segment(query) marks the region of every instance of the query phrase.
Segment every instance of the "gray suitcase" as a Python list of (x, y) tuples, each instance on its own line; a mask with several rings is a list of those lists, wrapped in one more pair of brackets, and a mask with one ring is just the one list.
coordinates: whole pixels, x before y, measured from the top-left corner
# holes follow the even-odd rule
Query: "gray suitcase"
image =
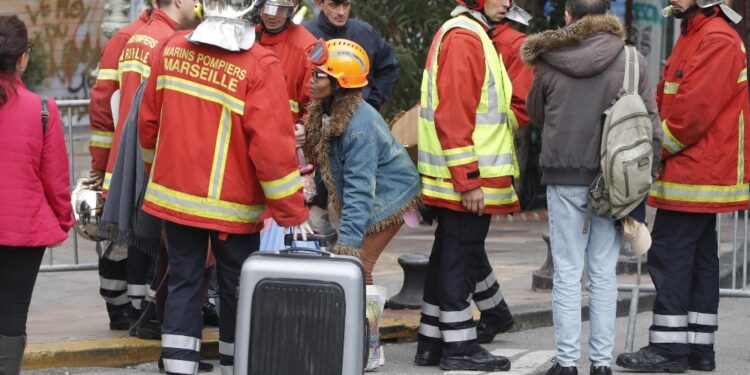
[[(362, 374), (366, 363), (368, 328), (365, 310), (365, 293), (364, 270), (360, 260), (354, 257), (333, 255), (321, 249), (302, 249), (293, 247), (279, 252), (255, 252), (244, 262), (241, 273), (235, 342), (234, 365), (234, 375), (347, 375)], [(325, 246), (326, 237), (314, 236), (313, 240)]]

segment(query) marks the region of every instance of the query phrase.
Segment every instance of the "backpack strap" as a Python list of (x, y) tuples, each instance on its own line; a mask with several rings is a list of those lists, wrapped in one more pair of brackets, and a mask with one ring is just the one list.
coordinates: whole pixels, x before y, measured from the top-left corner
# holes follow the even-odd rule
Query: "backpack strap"
[(46, 134), (47, 126), (47, 124), (49, 116), (47, 100), (46, 96), (40, 96), (41, 100), (42, 108), (41, 113), (42, 125), (43, 135)]
[(623, 86), (624, 91), (629, 94), (637, 94), (639, 86), (639, 68), (637, 51), (635, 47), (626, 45), (624, 48), (625, 54), (625, 70)]

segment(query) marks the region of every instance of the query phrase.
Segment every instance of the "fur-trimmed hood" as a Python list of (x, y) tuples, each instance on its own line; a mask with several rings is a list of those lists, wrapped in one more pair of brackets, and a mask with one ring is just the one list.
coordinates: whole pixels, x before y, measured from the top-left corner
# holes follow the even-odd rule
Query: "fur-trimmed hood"
[(619, 54), (623, 48), (626, 35), (625, 31), (619, 19), (615, 15), (607, 14), (603, 15), (587, 16), (572, 24), (559, 29), (546, 31), (527, 37), (522, 47), (521, 52), (522, 60), (528, 65), (536, 65), (540, 59), (566, 74), (576, 77), (588, 77), (599, 73), (606, 69)]

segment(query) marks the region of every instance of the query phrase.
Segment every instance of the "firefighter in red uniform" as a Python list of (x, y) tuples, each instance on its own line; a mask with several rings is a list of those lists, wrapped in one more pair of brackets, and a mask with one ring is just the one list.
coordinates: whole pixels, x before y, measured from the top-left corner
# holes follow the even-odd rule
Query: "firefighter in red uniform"
[[(195, 17), (194, 8), (197, 0), (156, 0), (158, 9), (152, 10), (150, 20), (134, 33), (125, 45), (119, 57), (117, 72), (120, 90), (120, 98), (117, 120), (107, 161), (102, 187), (104, 197), (108, 193), (121, 138), (125, 128), (124, 124), (132, 105), (136, 92), (143, 81), (148, 77), (163, 44), (174, 32), (177, 26), (191, 22)], [(135, 310), (134, 318), (138, 323), (137, 327), (131, 324), (131, 335), (137, 335), (142, 338), (158, 339), (160, 334), (154, 307), (150, 308), (154, 292), (149, 287), (149, 279), (152, 275), (152, 257), (131, 244), (127, 249), (128, 295)], [(107, 205), (117, 205), (121, 203), (108, 199), (105, 203), (105, 212), (109, 209)], [(148, 316), (141, 318), (143, 311), (148, 312)], [(144, 304), (145, 299), (149, 304)]]
[(681, 34), (663, 70), (663, 81), (657, 86), (657, 100), (665, 136), (662, 154), (663, 171), (651, 190), (648, 204), (657, 208), (652, 235), (653, 243), (648, 255), (649, 271), (657, 292), (649, 335), (649, 345), (634, 353), (621, 354), (616, 361), (619, 366), (639, 371), (658, 372), (710, 371), (715, 369), (714, 335), (718, 327), (719, 279), (719, 259), (717, 255), (716, 214), (748, 209), (748, 158), (747, 139), (750, 108), (745, 45), (729, 22), (738, 23), (741, 17), (720, 0), (670, 0), (675, 17), (682, 19)]
[[(134, 33), (148, 22), (152, 9), (145, 9), (137, 19), (116, 32), (103, 48), (99, 64), (97, 78), (91, 92), (91, 99), (89, 108), (91, 169), (89, 184), (101, 188), (109, 156), (115, 129), (112, 111), (111, 97), (119, 88), (119, 82), (117, 72), (117, 67), (120, 55), (127, 42)], [(130, 308), (132, 304), (128, 297), (127, 288), (127, 255), (124, 250), (108, 251), (99, 259), (100, 293), (105, 300), (110, 322), (110, 330), (127, 330), (136, 318)], [(131, 280), (130, 284), (134, 285), (135, 280)]]
[(156, 150), (156, 158), (145, 160), (150, 177), (143, 205), (144, 211), (165, 220), (170, 256), (170, 275), (162, 335), (162, 354), (165, 370), (170, 374), (194, 374), (198, 368), (202, 328), (200, 288), (203, 282), (206, 244), (210, 240), (217, 262), (220, 302), (219, 355), (223, 373), (232, 373), (236, 316), (236, 291), (243, 261), (259, 247), (259, 232), (262, 227), (261, 214), (267, 207), (275, 221), (304, 235), (309, 229), (294, 150), (295, 139), (281, 64), (271, 51), (254, 43), (255, 28), (250, 22), (230, 17), (245, 12), (251, 3), (215, 1), (205, 2), (206, 20), (192, 32), (180, 31), (167, 42), (145, 89), (138, 121), (138, 131), (142, 149)]
[[(459, 5), (452, 13), (455, 17), (446, 21), (433, 39), (423, 78), (419, 126), (419, 169), (422, 179), (424, 202), (439, 221), (427, 273), (415, 364), (422, 366), (440, 365), (443, 370), (508, 371), (511, 363), (506, 357), (492, 355), (479, 345), (470, 303), (472, 296), (481, 311), (500, 305), (503, 298), (496, 281), (479, 279), (480, 271), (489, 268), (484, 242), (489, 229), (491, 215), (518, 211), (519, 204), (512, 186), (512, 177), (518, 173), (513, 146), (513, 125), (508, 121), (512, 88), (504, 67), (488, 35), (490, 24), (487, 19), (498, 12), (504, 0), (456, 0)], [(503, 323), (488, 314), (482, 314), (489, 324), (496, 327)]]

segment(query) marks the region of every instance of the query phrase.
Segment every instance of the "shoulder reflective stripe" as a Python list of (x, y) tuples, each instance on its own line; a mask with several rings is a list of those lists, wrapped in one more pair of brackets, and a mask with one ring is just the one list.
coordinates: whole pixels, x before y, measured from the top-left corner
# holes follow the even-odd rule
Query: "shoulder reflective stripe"
[(473, 322), (473, 318), (471, 306), (470, 304), (468, 307), (463, 310), (459, 311), (440, 311), (439, 321), (442, 323), (448, 323), (469, 322)]
[(679, 83), (673, 82), (665, 82), (664, 85), (663, 92), (664, 94), (673, 95), (677, 93), (679, 87)]
[(713, 332), (709, 333), (703, 332), (696, 332), (689, 331), (687, 334), (687, 339), (689, 344), (710, 345), (715, 344), (715, 335)]
[(221, 369), (221, 375), (234, 375), (234, 366), (220, 365)]
[(111, 182), (112, 174), (109, 172), (105, 172), (105, 174), (103, 182), (103, 188), (104, 190), (108, 190)]
[(157, 78), (157, 90), (162, 89), (169, 89), (200, 98), (222, 105), (228, 108), (233, 112), (243, 116), (244, 112), (244, 101), (234, 97), (220, 90), (208, 86), (172, 76), (162, 75)]
[(111, 148), (114, 135), (114, 132), (96, 131), (91, 131), (90, 136), (90, 140), (89, 142), (90, 146), (105, 148)]
[(718, 326), (718, 314), (710, 314), (694, 312), (688, 311), (688, 323), (693, 324), (709, 326)]
[(281, 199), (294, 194), (302, 187), (301, 182), (301, 178), (298, 170), (295, 171), (280, 179), (272, 181), (260, 181), (262, 188), (267, 199)]
[(198, 362), (182, 360), (163, 358), (164, 367), (166, 372), (180, 374), (197, 374), (198, 370)]
[(672, 343), (679, 344), (688, 344), (688, 332), (675, 332), (655, 331), (651, 330), (649, 333), (649, 342), (659, 344), (668, 344)]
[(473, 340), (477, 339), (476, 327), (464, 329), (458, 330), (447, 330), (441, 331), (443, 340), (445, 342), (461, 342)]
[(161, 346), (165, 348), (172, 348), (177, 349), (188, 350), (198, 352), (200, 351), (201, 344), (201, 340), (197, 338), (183, 335), (167, 334), (163, 334), (161, 340)]
[(100, 285), (101, 289), (112, 291), (123, 291), (127, 290), (127, 282), (124, 280), (109, 279), (100, 276)]
[(151, 164), (153, 163), (155, 156), (155, 149), (149, 149), (143, 148), (141, 147), (142, 158), (144, 162)]
[(118, 66), (118, 76), (120, 77), (125, 72), (133, 72), (141, 75), (141, 79), (145, 79), (149, 78), (152, 69), (148, 65), (136, 60), (131, 60), (122, 62)]
[(146, 285), (128, 284), (127, 287), (127, 292), (129, 296), (134, 297), (142, 297), (146, 295), (147, 294), (148, 286)]
[(650, 195), (656, 198), (690, 202), (705, 202), (728, 203), (745, 201), (749, 199), (750, 195), (748, 190), (750, 186), (746, 184), (727, 186), (701, 185), (689, 185), (657, 181), (652, 187)]
[(653, 314), (653, 324), (657, 326), (673, 328), (687, 327), (688, 323), (688, 315), (669, 315)]
[(737, 81), (738, 84), (743, 82), (747, 81), (747, 68), (744, 68), (741, 72)]
[(230, 343), (219, 340), (219, 354), (223, 355), (232, 356), (234, 355), (234, 350), (235, 346), (234, 343)]
[(219, 199), (221, 194), (224, 177), (226, 163), (231, 134), (231, 129), (232, 123), (230, 110), (226, 107), (222, 107), (221, 116), (217, 131), (217, 135), (215, 140), (213, 160), (208, 189), (208, 198), (215, 199)]
[(479, 310), (484, 311), (491, 309), (499, 304), (503, 300), (503, 296), (502, 292), (499, 288), (496, 293), (491, 297), (484, 300), (476, 301), (474, 302)]
[(676, 154), (686, 147), (674, 137), (669, 129), (667, 121), (663, 119), (662, 124), (662, 129), (665, 136), (663, 140), (665, 149), (672, 154)]
[(300, 112), (300, 108), (299, 103), (293, 100), (289, 100), (290, 107), (292, 112), (294, 113), (298, 113)]
[(744, 154), (745, 146), (745, 126), (744, 113), (745, 112), (741, 111), (739, 117), (738, 134), (739, 132), (738, 147), (738, 176), (737, 183), (740, 184), (744, 181), (745, 153)]
[(168, 209), (200, 217), (218, 220), (241, 223), (254, 223), (258, 221), (265, 207), (264, 205), (247, 205), (195, 196), (173, 190), (150, 181), (147, 188), (145, 200)]
[(423, 301), (421, 312), (422, 314), (434, 317), (438, 317), (439, 319), (440, 313), (439, 306), (433, 305)]
[(474, 294), (480, 293), (485, 291), (492, 287), (496, 282), (496, 279), (493, 271), (485, 279), (477, 283), (475, 287)]
[(121, 306), (126, 305), (130, 303), (130, 300), (126, 293), (122, 293), (122, 294), (116, 297), (109, 297), (103, 296), (103, 298), (107, 304), (113, 305), (116, 306)]
[(100, 80), (113, 80), (117, 81), (118, 79), (118, 70), (116, 69), (99, 69), (98, 73), (97, 74), (97, 81)]

